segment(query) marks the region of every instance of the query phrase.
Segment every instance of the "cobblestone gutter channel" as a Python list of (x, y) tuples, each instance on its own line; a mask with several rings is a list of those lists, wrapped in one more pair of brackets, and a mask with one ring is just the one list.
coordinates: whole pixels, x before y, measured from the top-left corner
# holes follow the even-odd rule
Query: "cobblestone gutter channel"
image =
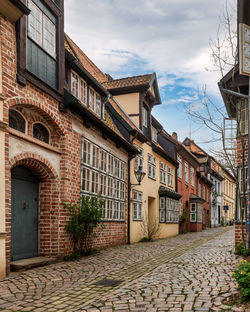
[[(233, 228), (226, 228), (220, 230), (205, 237), (186, 243), (180, 245), (174, 248), (161, 252), (129, 265), (119, 270), (115, 270), (101, 276), (100, 275), (90, 281), (79, 281), (74, 288), (74, 286), (69, 289), (65, 288), (63, 292), (57, 295), (47, 295), (37, 300), (31, 298), (23, 303), (19, 303), (18, 305), (11, 305), (5, 304), (1, 305), (1, 298), (0, 301), (0, 311), (34, 311), (38, 312), (69, 311), (101, 311), (98, 309), (94, 308), (94, 304), (101, 301), (109, 295), (109, 297), (119, 289), (126, 286), (163, 265), (171, 261), (175, 260), (182, 255), (193, 250), (198, 247), (222, 235)], [(112, 280), (123, 280), (118, 286), (112, 287), (97, 285), (95, 284), (105, 278)], [(130, 311), (146, 311), (145, 309), (138, 306)], [(147, 311), (168, 311), (166, 310), (156, 310), (152, 309)], [(114, 310), (113, 308), (108, 309), (102, 311), (110, 311)], [(187, 310), (170, 310), (171, 311), (189, 311)], [(210, 310), (202, 309), (198, 311), (208, 311)], [(124, 307), (124, 311), (128, 311), (128, 308)], [(183, 242), (185, 241), (185, 237), (183, 237)]]

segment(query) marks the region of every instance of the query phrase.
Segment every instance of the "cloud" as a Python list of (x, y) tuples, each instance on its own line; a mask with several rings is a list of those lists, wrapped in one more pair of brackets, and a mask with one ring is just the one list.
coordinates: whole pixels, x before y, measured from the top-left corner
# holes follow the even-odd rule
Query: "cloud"
[[(173, 84), (174, 80), (168, 80), (165, 74), (183, 78), (181, 85), (195, 88), (201, 84), (208, 84), (211, 91), (216, 93), (217, 87), (215, 83), (217, 79), (216, 74), (207, 72), (203, 69), (208, 66), (210, 61), (208, 43), (210, 36), (216, 36), (218, 21), (218, 15), (221, 10), (224, 0), (199, 1), (195, 0), (136, 0), (87, 0), (83, 1), (77, 0), (67, 0), (65, 4), (65, 30), (82, 49), (104, 72), (108, 72), (115, 76), (119, 74), (134, 74), (136, 68), (141, 73), (154, 71), (163, 76), (159, 81), (161, 86)], [(136, 64), (135, 69), (128, 64)]]

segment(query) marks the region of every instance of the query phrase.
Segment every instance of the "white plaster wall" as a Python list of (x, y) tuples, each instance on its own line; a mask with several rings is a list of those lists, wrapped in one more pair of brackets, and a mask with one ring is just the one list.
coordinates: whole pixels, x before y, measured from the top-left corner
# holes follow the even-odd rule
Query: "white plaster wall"
[(21, 153), (34, 153), (39, 155), (48, 161), (55, 170), (59, 177), (60, 177), (60, 156), (59, 154), (42, 147), (38, 146), (34, 143), (28, 142), (26, 141), (10, 135), (9, 140), (9, 155), (10, 159), (11, 159)]

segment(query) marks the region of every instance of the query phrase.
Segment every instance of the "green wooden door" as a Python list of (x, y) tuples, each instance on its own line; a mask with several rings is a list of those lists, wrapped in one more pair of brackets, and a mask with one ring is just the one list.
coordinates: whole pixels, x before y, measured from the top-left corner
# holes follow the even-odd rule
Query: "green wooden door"
[(35, 175), (28, 169), (22, 166), (16, 166), (11, 173), (12, 178), (11, 193), (12, 208), (11, 227), (11, 259), (16, 260), (38, 256), (38, 188), (39, 182)]

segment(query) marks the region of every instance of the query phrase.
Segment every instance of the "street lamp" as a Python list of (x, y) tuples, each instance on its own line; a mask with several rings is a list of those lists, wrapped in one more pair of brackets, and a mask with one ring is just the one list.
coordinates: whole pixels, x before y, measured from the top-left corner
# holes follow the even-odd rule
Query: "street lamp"
[(135, 176), (138, 182), (138, 184), (131, 184), (131, 186), (133, 186), (140, 185), (146, 173), (142, 170), (142, 166), (138, 166), (138, 169), (134, 171)]

